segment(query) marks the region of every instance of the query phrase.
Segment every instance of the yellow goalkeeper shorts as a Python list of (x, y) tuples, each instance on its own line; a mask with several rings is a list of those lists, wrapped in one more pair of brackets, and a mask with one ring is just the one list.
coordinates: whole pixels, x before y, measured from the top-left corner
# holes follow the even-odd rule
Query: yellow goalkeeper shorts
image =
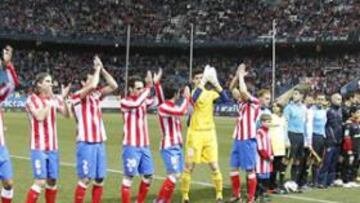
[(215, 129), (209, 130), (196, 131), (188, 129), (186, 142), (185, 147), (185, 159), (186, 163), (206, 163), (217, 162), (218, 160), (218, 148), (216, 134)]

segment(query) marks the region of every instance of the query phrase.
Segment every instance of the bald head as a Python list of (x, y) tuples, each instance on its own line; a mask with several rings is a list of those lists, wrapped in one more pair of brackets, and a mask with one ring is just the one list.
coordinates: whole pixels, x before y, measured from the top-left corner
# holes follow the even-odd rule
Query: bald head
[(342, 96), (338, 93), (336, 93), (332, 95), (331, 98), (331, 103), (334, 105), (340, 106), (342, 102)]

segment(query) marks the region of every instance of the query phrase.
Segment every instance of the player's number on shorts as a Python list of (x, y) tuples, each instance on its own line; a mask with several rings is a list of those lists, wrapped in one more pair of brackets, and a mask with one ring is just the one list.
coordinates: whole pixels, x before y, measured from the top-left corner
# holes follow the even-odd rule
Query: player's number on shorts
[(131, 172), (135, 169), (136, 165), (136, 159), (126, 159), (126, 167), (127, 167), (129, 172)]
[(177, 156), (173, 156), (169, 159), (171, 159), (171, 164), (173, 168), (173, 169), (177, 169), (179, 160), (179, 157)]
[(84, 174), (88, 174), (89, 173), (89, 169), (88, 162), (87, 160), (83, 160), (82, 162), (82, 166)]
[(37, 159), (35, 161), (35, 170), (37, 175), (40, 175), (41, 173), (41, 160)]

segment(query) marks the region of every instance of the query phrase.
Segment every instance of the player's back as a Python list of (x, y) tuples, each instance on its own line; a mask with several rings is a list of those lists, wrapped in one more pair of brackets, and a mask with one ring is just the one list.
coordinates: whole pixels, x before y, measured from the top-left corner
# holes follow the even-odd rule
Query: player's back
[(193, 130), (210, 130), (215, 128), (213, 112), (214, 106), (214, 100), (216, 100), (219, 96), (219, 95), (216, 91), (212, 90), (207, 90), (204, 88), (201, 93), (199, 97), (193, 105), (194, 105), (194, 110), (191, 118), (190, 125), (190, 129)]

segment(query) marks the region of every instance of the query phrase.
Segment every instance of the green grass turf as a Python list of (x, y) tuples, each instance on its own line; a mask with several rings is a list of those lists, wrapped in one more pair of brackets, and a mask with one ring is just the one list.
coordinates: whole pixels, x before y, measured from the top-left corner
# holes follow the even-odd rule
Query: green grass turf
[[(25, 113), (5, 113), (6, 139), (10, 153), (15, 156), (25, 157), (29, 157), (29, 127), (27, 117)], [(333, 202), (356, 203), (360, 201), (359, 189), (353, 189), (334, 188), (326, 190), (315, 190), (300, 194), (292, 194), (291, 198), (282, 196), (273, 196), (273, 202), (280, 203), (290, 202), (294, 203), (301, 202), (317, 202), (314, 200), (298, 200), (293, 198), (310, 198)], [(229, 198), (231, 194), (230, 184), (228, 176), (229, 172), (229, 157), (231, 148), (232, 138), (231, 138), (234, 125), (234, 119), (226, 118), (217, 118), (216, 121), (219, 150), (219, 160), (224, 179), (224, 195), (225, 199)], [(106, 143), (108, 155), (108, 168), (116, 170), (122, 170), (120, 157), (122, 132), (122, 120), (119, 114), (114, 113), (112, 114), (104, 114), (106, 128), (108, 139)], [(75, 129), (74, 120), (71, 119), (67, 120), (58, 115), (58, 131), (60, 154), (61, 162), (75, 164)], [(32, 172), (29, 160), (13, 157), (12, 159), (14, 171), (15, 191), (14, 203), (24, 202), (27, 191), (32, 184)], [(75, 168), (66, 164), (61, 166), (60, 171), (58, 202), (63, 203), (71, 203), (74, 189), (77, 183)], [(155, 168), (155, 174), (158, 176), (166, 176), (161, 158), (158, 149), (160, 136), (159, 125), (156, 117), (150, 115), (149, 121), (150, 136)], [(119, 188), (121, 183), (122, 174), (114, 172), (109, 172), (106, 180), (103, 198), (104, 203), (120, 202)], [(215, 202), (214, 191), (212, 187), (192, 184), (190, 197), (192, 202)], [(206, 164), (197, 166), (193, 175), (193, 180), (211, 183), (209, 167)], [(147, 202), (151, 202), (155, 198), (163, 180), (155, 179), (150, 189)], [(174, 195), (173, 202), (180, 202), (181, 197), (178, 186)], [(133, 187), (133, 196), (135, 196), (138, 186), (138, 178), (136, 178)], [(88, 190), (87, 198), (87, 202), (90, 202), (90, 190)], [(44, 202), (43, 196), (39, 202)]]

